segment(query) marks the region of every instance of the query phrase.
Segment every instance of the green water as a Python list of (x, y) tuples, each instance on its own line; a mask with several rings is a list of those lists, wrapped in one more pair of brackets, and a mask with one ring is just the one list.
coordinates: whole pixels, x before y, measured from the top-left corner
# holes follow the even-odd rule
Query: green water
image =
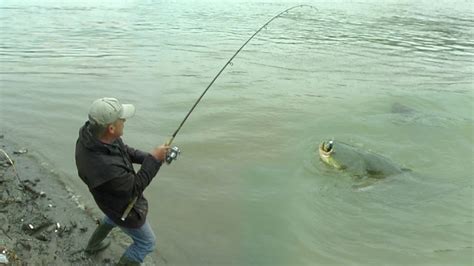
[[(145, 193), (151, 205), (149, 219), (158, 237), (158, 250), (170, 265), (435, 265), (471, 265), (473, 261), (473, 98), (473, 1), (364, 1), (307, 2), (320, 10), (297, 9), (273, 22), (244, 49), (217, 81), (189, 119), (174, 142), (183, 150), (180, 160), (162, 169)], [(88, 205), (95, 206), (86, 188), (76, 175), (73, 153), (78, 130), (87, 117), (89, 105), (96, 98), (110, 96), (137, 105), (137, 116), (127, 121), (124, 139), (129, 145), (146, 150), (167, 140), (197, 98), (225, 63), (250, 35), (275, 14), (295, 4), (290, 1), (99, 1), (41, 1), (7, 1), (0, 2), (0, 122), (0, 133), (24, 145), (63, 177)], [(386, 180), (364, 190), (353, 190), (353, 177), (328, 168), (319, 161), (315, 150), (319, 141), (335, 138), (382, 154), (412, 171)], [(404, 104), (411, 112), (393, 112), (393, 104)]]

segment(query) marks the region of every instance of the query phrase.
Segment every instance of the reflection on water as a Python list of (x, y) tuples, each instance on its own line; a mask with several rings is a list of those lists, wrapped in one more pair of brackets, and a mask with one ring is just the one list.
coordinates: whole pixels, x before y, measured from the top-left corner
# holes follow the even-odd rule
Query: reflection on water
[[(185, 125), (175, 141), (183, 151), (181, 159), (164, 169), (146, 191), (151, 204), (150, 220), (158, 235), (160, 251), (171, 265), (288, 265), (393, 263), (408, 264), (472, 264), (472, 203), (473, 120), (473, 72), (472, 3), (468, 1), (436, 2), (386, 1), (382, 2), (362, 1), (317, 4), (318, 10), (296, 9), (273, 22), (251, 41), (216, 82)], [(145, 1), (83, 1), (76, 3), (49, 1), (39, 3), (6, 0), (0, 4), (0, 63), (1, 92), (0, 105), (1, 133), (25, 144), (43, 160), (49, 161), (63, 176), (65, 182), (78, 191), (87, 204), (93, 205), (89, 193), (77, 177), (72, 154), (78, 129), (85, 120), (89, 104), (97, 97), (112, 96), (137, 105), (137, 117), (128, 121), (124, 138), (130, 145), (146, 150), (165, 141), (217, 72), (250, 35), (274, 15), (293, 4), (285, 1)], [(316, 150), (320, 140), (337, 138), (381, 153), (413, 171), (393, 178), (388, 178), (362, 191), (353, 191), (354, 180), (343, 172), (330, 170), (319, 161)]]

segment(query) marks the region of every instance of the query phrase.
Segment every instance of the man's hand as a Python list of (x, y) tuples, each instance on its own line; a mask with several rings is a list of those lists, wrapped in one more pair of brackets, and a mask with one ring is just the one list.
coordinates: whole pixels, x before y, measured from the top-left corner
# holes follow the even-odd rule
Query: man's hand
[(166, 155), (168, 151), (170, 148), (170, 146), (166, 145), (161, 145), (161, 146), (154, 148), (152, 152), (151, 153), (154, 158), (160, 161), (165, 161)]

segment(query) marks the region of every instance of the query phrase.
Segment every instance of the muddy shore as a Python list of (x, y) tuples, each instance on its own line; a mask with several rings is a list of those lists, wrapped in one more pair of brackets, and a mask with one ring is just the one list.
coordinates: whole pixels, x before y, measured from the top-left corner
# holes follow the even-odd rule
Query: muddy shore
[[(0, 151), (0, 265), (8, 261), (7, 265), (115, 265), (126, 248), (132, 241), (116, 227), (108, 237), (113, 241), (110, 247), (99, 253), (91, 256), (84, 253), (84, 249), (90, 236), (96, 227), (96, 220), (103, 218), (97, 211), (80, 203), (72, 190), (63, 184), (58, 176), (42, 166), (40, 162), (30, 154), (26, 147), (22, 147), (9, 140), (8, 136), (0, 134), (0, 147), (7, 155)], [(147, 257), (144, 265), (165, 265), (163, 259), (155, 252)], [(14, 162), (14, 167), (10, 162), (10, 158)]]

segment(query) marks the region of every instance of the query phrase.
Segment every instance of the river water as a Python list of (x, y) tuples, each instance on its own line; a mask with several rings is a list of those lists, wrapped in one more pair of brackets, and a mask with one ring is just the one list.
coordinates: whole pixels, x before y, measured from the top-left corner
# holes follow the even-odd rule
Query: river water
[[(340, 1), (312, 2), (318, 9), (298, 8), (276, 20), (251, 41), (219, 78), (186, 123), (174, 143), (182, 149), (181, 159), (164, 167), (145, 192), (151, 207), (149, 219), (158, 237), (158, 250), (170, 265), (377, 265), (386, 264), (421, 265), (469, 265), (473, 263), (473, 130), (474, 5), (472, 1)], [(25, 146), (81, 196), (82, 202), (94, 206), (86, 187), (77, 176), (73, 157), (78, 130), (86, 119), (90, 103), (97, 98), (107, 96), (137, 105), (137, 116), (127, 121), (124, 139), (129, 145), (145, 150), (164, 142), (175, 130), (193, 103), (233, 53), (268, 19), (296, 3), (289, 1), (249, 0), (227, 1), (33, 1), (5, 0), (0, 3), (0, 63), (1, 90), (0, 107), (1, 133)], [(328, 168), (320, 162), (316, 151), (319, 141), (334, 138), (382, 154), (412, 172), (388, 178), (362, 190), (353, 189), (354, 179), (346, 173)]]

